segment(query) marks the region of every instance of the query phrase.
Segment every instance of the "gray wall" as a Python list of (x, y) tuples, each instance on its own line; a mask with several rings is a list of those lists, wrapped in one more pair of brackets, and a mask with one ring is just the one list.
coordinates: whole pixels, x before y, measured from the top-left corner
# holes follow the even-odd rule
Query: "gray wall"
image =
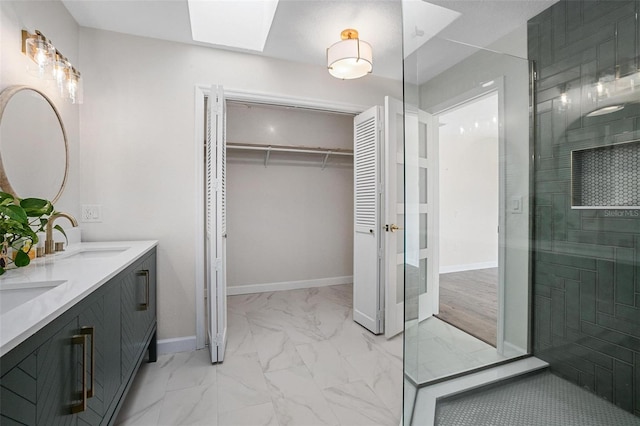
[[(537, 122), (535, 174), (534, 331), (534, 354), (550, 363), (552, 371), (640, 416), (640, 212), (636, 210), (572, 210), (570, 195), (570, 151), (640, 138), (640, 106), (637, 98), (622, 111), (598, 117), (585, 117), (594, 107), (588, 95), (600, 77), (612, 75), (618, 65), (622, 76), (634, 69), (637, 74), (640, 30), (637, 19), (640, 1), (562, 1), (529, 21), (529, 58), (536, 61), (539, 78), (537, 82)], [(567, 92), (570, 103), (562, 104), (560, 95)]]

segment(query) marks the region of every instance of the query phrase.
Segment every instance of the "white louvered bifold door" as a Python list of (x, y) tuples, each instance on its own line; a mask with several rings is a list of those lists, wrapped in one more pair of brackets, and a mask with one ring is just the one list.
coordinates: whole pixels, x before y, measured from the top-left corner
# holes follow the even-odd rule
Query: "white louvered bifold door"
[(207, 117), (205, 155), (206, 185), (206, 242), (205, 265), (207, 304), (207, 329), (211, 361), (214, 363), (223, 361), (227, 332), (226, 285), (226, 155), (224, 93), (221, 86), (213, 86), (207, 101)]
[(205, 194), (206, 198), (205, 209), (205, 274), (206, 296), (206, 312), (208, 345), (212, 363), (218, 362), (216, 341), (217, 327), (216, 302), (215, 284), (216, 274), (216, 264), (215, 260), (216, 246), (215, 232), (216, 210), (215, 205), (216, 201), (215, 162), (215, 134), (216, 130), (215, 95), (213, 91), (207, 99), (206, 120), (205, 163)]
[(217, 183), (216, 194), (216, 277), (217, 315), (217, 334), (216, 338), (219, 362), (223, 362), (227, 337), (227, 299), (226, 276), (226, 243), (227, 239), (226, 218), (226, 116), (224, 91), (222, 86), (216, 86), (216, 179)]
[(354, 197), (355, 201), (354, 212), (355, 220), (354, 227), (353, 314), (354, 320), (374, 333), (379, 334), (384, 330), (382, 305), (384, 288), (380, 285), (380, 237), (381, 227), (380, 223), (381, 187), (380, 176), (381, 155), (380, 144), (381, 138), (380, 107), (375, 106), (354, 118)]

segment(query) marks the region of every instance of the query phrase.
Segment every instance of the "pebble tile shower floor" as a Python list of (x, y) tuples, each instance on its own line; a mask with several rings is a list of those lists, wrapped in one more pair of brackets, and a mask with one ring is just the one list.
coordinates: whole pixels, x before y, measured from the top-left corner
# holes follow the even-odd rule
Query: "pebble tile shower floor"
[(618, 426), (640, 426), (640, 419), (587, 391), (546, 371), (505, 384), (436, 403), (436, 425), (441, 426)]

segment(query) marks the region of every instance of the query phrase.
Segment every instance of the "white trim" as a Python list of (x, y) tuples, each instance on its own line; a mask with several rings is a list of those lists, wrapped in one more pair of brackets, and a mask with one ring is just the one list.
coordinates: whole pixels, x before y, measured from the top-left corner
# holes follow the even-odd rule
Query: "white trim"
[[(506, 304), (506, 285), (507, 243), (506, 209), (507, 175), (507, 160), (508, 156), (506, 138), (506, 128), (505, 89), (504, 76), (495, 79), (498, 98), (499, 136), (499, 221), (498, 243), (499, 245), (498, 254), (498, 304), (497, 309), (496, 348), (499, 354), (504, 354), (505, 331)], [(532, 302), (528, 300), (528, 305)]]
[(292, 290), (346, 284), (351, 284), (353, 281), (353, 276), (340, 276), (338, 277), (322, 278), (318, 279), (294, 281), (270, 283), (252, 284), (228, 286), (227, 289), (228, 295), (236, 295), (267, 292), (287, 290)]
[[(304, 108), (322, 111), (358, 114), (366, 110), (366, 106), (327, 101), (311, 98), (287, 96), (273, 93), (263, 92), (247, 91), (239, 89), (229, 89), (225, 88), (225, 96), (227, 101), (242, 101), (256, 103)], [(205, 92), (209, 90), (209, 86), (201, 85), (196, 86)]]
[[(498, 260), (497, 265), (499, 269), (498, 273), (497, 306), (497, 334), (496, 345), (498, 353), (502, 354), (504, 350), (505, 326), (505, 298), (506, 286), (505, 279), (507, 230), (506, 225), (506, 159), (506, 146), (505, 105), (505, 76), (500, 76), (494, 79), (495, 84), (484, 87), (477, 87), (450, 99), (432, 108), (433, 115), (437, 116), (495, 92), (498, 94), (499, 126), (499, 191), (498, 222), (499, 229), (498, 236)], [(441, 268), (440, 273), (445, 273), (446, 268)], [(439, 223), (435, 225), (437, 230)], [(438, 174), (439, 164), (436, 173)]]
[[(197, 84), (194, 89), (195, 118), (194, 123), (194, 135), (196, 190), (195, 201), (196, 205), (195, 230), (195, 277), (194, 275), (196, 314), (196, 349), (201, 349), (205, 347), (205, 328), (204, 289), (205, 285), (204, 278), (204, 245), (203, 236), (205, 232), (204, 219), (204, 151), (203, 147), (204, 139), (204, 97), (210, 93), (211, 85)], [(225, 90), (226, 100), (247, 101), (281, 105), (352, 114), (356, 114), (368, 109), (362, 106), (314, 99), (285, 96), (271, 93), (251, 92), (235, 89)], [(228, 295), (242, 293), (233, 293), (229, 292)], [(233, 286), (227, 289), (232, 290)]]
[(514, 357), (523, 355), (528, 354), (526, 350), (520, 347), (505, 340), (503, 343), (504, 346), (502, 355), (506, 357)]
[(182, 352), (191, 352), (196, 350), (196, 336), (186, 336), (186, 337), (158, 340), (157, 345), (157, 351), (159, 355), (166, 354)]
[(419, 389), (415, 402), (412, 424), (427, 426), (431, 426), (435, 425), (436, 404), (439, 399), (449, 397), (481, 387), (513, 378), (528, 373), (547, 368), (549, 364), (535, 357), (531, 357), (516, 361), (472, 374), (467, 375), (454, 379), (445, 381), (434, 385), (424, 387)]
[(447, 266), (439, 268), (439, 273), (442, 274), (447, 273), (467, 271), (484, 269), (493, 268), (498, 268), (498, 260), (495, 261), (483, 262), (467, 264)]
[(195, 276), (194, 275), (195, 286), (196, 338), (195, 349), (203, 349), (206, 343), (205, 314), (205, 277), (204, 272), (205, 264), (204, 260), (205, 252), (204, 247), (205, 243), (204, 190), (204, 124), (204, 103), (205, 95), (209, 92), (209, 88), (205, 89), (196, 85), (194, 94), (195, 110), (194, 130), (195, 140), (194, 146), (195, 150), (195, 163), (194, 167), (196, 180), (195, 185), (196, 190), (195, 203), (195, 229)]

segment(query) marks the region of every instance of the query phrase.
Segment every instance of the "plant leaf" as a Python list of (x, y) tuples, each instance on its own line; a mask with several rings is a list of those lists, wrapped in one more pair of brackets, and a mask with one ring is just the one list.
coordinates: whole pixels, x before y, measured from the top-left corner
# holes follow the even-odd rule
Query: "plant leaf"
[(5, 269), (2, 267), (0, 267), (0, 275), (3, 275), (5, 273)]
[(18, 267), (23, 267), (29, 265), (30, 261), (30, 259), (27, 253), (26, 254), (23, 250), (19, 250), (16, 252), (16, 256), (14, 260), (14, 264)]
[(67, 245), (68, 243), (68, 239), (66, 233), (63, 228), (59, 225), (55, 225), (54, 228), (55, 229), (62, 233), (65, 238)]
[(53, 205), (47, 200), (36, 198), (26, 198), (20, 201), (20, 206), (25, 209), (26, 214), (30, 217), (37, 217), (50, 214), (53, 210)]
[(14, 200), (15, 198), (14, 196), (8, 193), (0, 191), (0, 200), (4, 201), (5, 199)]
[(22, 207), (15, 205), (10, 205), (8, 206), (0, 206), (0, 213), (4, 214), (11, 219), (21, 223), (27, 223), (28, 219), (25, 211)]

